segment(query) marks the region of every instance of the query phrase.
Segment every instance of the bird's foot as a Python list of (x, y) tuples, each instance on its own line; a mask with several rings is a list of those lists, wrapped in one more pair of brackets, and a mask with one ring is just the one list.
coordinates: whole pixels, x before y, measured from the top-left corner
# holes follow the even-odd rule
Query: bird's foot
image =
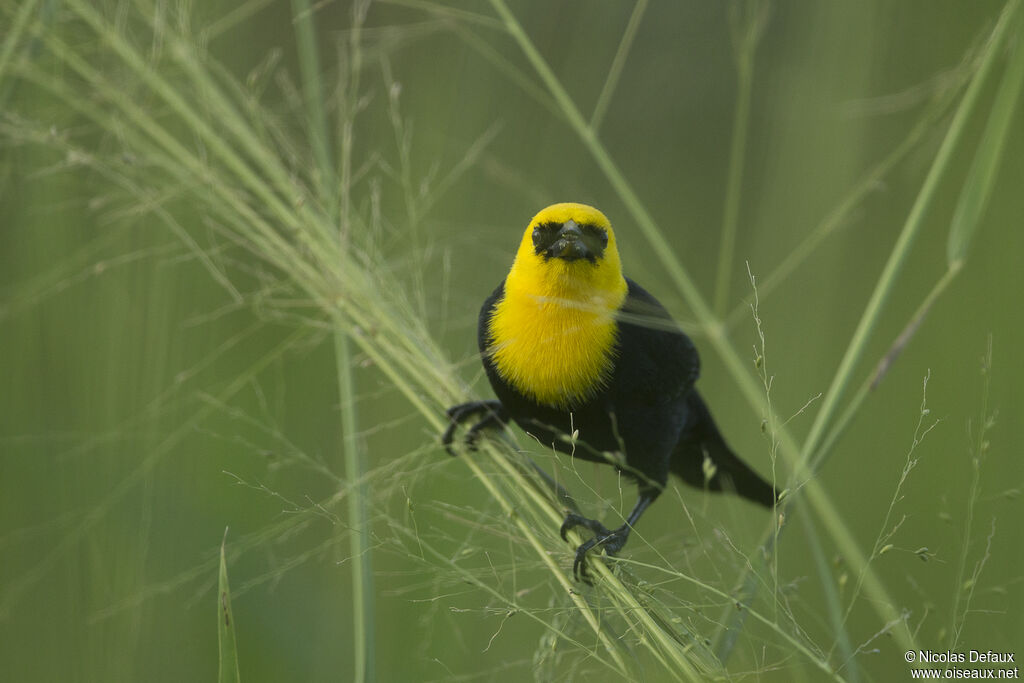
[(573, 565), (573, 574), (576, 579), (592, 584), (587, 568), (587, 553), (596, 546), (602, 548), (607, 556), (614, 556), (625, 544), (630, 531), (629, 525), (625, 525), (615, 530), (610, 530), (596, 520), (586, 518), (570, 511), (564, 520), (560, 530), (560, 534), (563, 540), (567, 540), (566, 535), (569, 530), (580, 526), (584, 527), (594, 533), (594, 537), (580, 545), (577, 549)]
[(443, 445), (450, 455), (456, 455), (452, 447), (454, 432), (459, 425), (475, 416), (483, 414), (468, 430), (465, 437), (465, 441), (469, 450), (475, 451), (481, 435), (485, 430), (503, 427), (508, 419), (507, 413), (499, 401), (495, 400), (487, 401), (474, 401), (453, 406), (445, 412), (449, 420), (449, 425), (443, 434), (441, 440)]

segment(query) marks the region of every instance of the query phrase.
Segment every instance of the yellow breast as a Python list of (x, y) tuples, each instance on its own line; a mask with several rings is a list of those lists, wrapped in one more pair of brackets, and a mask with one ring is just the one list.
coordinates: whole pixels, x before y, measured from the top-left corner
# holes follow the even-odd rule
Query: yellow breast
[[(487, 352), (501, 377), (521, 393), (539, 403), (558, 408), (571, 408), (590, 398), (608, 382), (614, 368), (617, 329), (615, 315), (627, 296), (628, 286), (622, 274), (614, 233), (606, 217), (594, 207), (576, 203), (560, 203), (545, 208), (533, 218), (524, 233), (512, 267), (504, 283), (504, 296), (495, 306), (488, 321), (490, 342)], [(606, 243), (603, 253), (592, 259), (564, 259), (541, 256), (535, 248), (532, 235), (536, 227), (553, 223), (563, 224), (570, 220), (605, 231)]]
[[(592, 396), (605, 385), (613, 369), (617, 327), (614, 316), (625, 295), (625, 283), (610, 290), (573, 286), (574, 280), (511, 278), (506, 279), (505, 296), (495, 307), (490, 320), (491, 356), (500, 375), (519, 391), (537, 402), (559, 408), (570, 408)], [(572, 268), (573, 264), (549, 264), (549, 267)]]

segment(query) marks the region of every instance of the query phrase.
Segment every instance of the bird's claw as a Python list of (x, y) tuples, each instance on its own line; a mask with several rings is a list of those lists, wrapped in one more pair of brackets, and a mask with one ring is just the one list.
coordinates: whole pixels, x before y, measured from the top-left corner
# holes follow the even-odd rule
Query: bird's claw
[(441, 442), (450, 455), (455, 456), (456, 454), (452, 447), (455, 431), (460, 424), (477, 415), (484, 414), (477, 422), (470, 427), (466, 434), (465, 441), (467, 447), (471, 452), (476, 450), (481, 435), (484, 430), (503, 426), (507, 420), (507, 416), (500, 402), (493, 401), (477, 401), (455, 405), (445, 411), (450, 423), (441, 437)]
[(577, 548), (573, 564), (573, 574), (575, 579), (593, 585), (587, 569), (587, 553), (596, 546), (603, 549), (606, 556), (613, 557), (624, 545), (628, 536), (628, 527), (623, 527), (613, 531), (608, 529), (598, 521), (586, 518), (574, 512), (569, 512), (566, 516), (560, 529), (560, 536), (566, 541), (568, 531), (579, 526), (583, 526), (594, 533), (594, 537), (583, 543)]

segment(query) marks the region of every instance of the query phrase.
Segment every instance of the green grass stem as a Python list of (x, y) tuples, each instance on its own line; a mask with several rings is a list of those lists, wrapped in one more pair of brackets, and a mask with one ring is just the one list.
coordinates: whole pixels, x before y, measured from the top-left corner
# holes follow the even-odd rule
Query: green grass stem
[(837, 672), (845, 670), (845, 678), (852, 683), (857, 683), (860, 679), (860, 669), (854, 656), (855, 652), (846, 626), (841, 599), (834, 580), (833, 573), (825, 554), (820, 537), (811, 517), (807, 515), (799, 515), (811, 553), (825, 599), (825, 605), (830, 627), (831, 627), (843, 662), (837, 668)]
[(218, 635), (219, 657), (218, 683), (240, 683), (240, 673), (230, 592), (228, 580), (227, 565), (225, 550), (227, 529), (220, 549), (220, 558), (218, 578)]
[[(332, 150), (323, 103), (324, 92), (321, 82), (321, 69), (313, 18), (314, 13), (307, 0), (293, 0), (293, 16), (304, 97), (304, 106), (308, 119), (308, 135), (317, 170), (317, 194), (325, 200), (328, 216), (335, 217), (337, 189)], [(358, 49), (358, 33), (360, 26), (355, 25), (352, 32), (354, 49)]]
[(620, 43), (607, 74), (605, 82), (599, 95), (590, 119), (589, 126), (596, 133), (599, 129), (610, 103), (638, 29), (648, 5), (648, 0), (637, 0), (632, 13), (624, 30)]
[[(353, 682), (370, 683), (376, 680), (374, 584), (370, 537), (369, 500), (371, 493), (364, 475), (366, 468), (358, 436), (358, 420), (356, 410), (356, 385), (347, 327), (339, 316), (334, 323), (334, 345), (341, 424), (341, 449), (346, 479), (354, 489), (347, 498), (353, 627)], [(321, 70), (312, 9), (308, 0), (293, 0), (293, 12), (306, 112), (308, 116), (309, 143), (318, 167), (316, 176), (318, 191), (330, 225), (338, 225), (340, 210), (338, 184), (324, 104), (324, 94), (320, 79)], [(351, 123), (357, 113), (360, 36), (365, 11), (358, 6), (352, 6), (353, 25), (349, 33), (351, 67), (349, 79), (348, 105), (345, 112), (345, 124)], [(347, 183), (350, 164), (351, 145), (341, 146)], [(345, 225), (351, 225), (350, 217), (345, 215)], [(346, 212), (350, 210), (350, 201), (343, 206)]]
[(353, 659), (354, 681), (370, 683), (376, 679), (375, 650), (375, 629), (372, 557), (370, 545), (370, 524), (368, 509), (369, 486), (363, 481), (364, 459), (358, 440), (358, 425), (355, 407), (355, 392), (350, 347), (345, 327), (339, 321), (334, 337), (341, 417), (342, 447), (346, 478), (355, 487), (348, 499), (348, 516), (352, 578), (352, 612), (354, 632)]
[(0, 43), (0, 83), (7, 83), (7, 74), (11, 59), (26, 30), (40, 0), (25, 0), (20, 6), (7, 30), (2, 43)]
[(714, 312), (717, 317), (723, 317), (728, 305), (740, 205), (740, 198), (747, 145), (755, 54), (767, 20), (767, 4), (755, 0), (746, 2), (741, 11), (739, 3), (731, 5), (730, 19), (733, 27), (733, 50), (737, 73), (736, 100), (734, 112), (719, 254), (714, 293)]
[[(980, 409), (977, 420), (969, 424), (969, 444), (970, 486), (967, 498), (960, 551), (957, 563), (956, 577), (952, 587), (954, 598), (950, 612), (948, 634), (951, 648), (957, 648), (961, 641), (962, 633), (970, 611), (970, 607), (988, 552), (976, 563), (969, 579), (967, 579), (967, 568), (970, 551), (976, 507), (981, 497), (981, 469), (988, 452), (988, 432), (995, 423), (995, 416), (989, 408), (992, 368), (992, 339), (989, 335), (981, 369), (983, 384)], [(995, 519), (991, 533), (994, 534)]]

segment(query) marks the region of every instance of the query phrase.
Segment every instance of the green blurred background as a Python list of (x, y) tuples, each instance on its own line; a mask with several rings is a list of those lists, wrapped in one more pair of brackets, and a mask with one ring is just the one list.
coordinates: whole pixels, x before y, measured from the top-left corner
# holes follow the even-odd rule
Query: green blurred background
[[(183, 196), (166, 204), (183, 234), (168, 230), (142, 201), (126, 202), (106, 178), (24, 132), (37, 129), (73, 138), (102, 156), (145, 168), (114, 136), (103, 133), (11, 69), (4, 75), (0, 175), (0, 626), (0, 678), (9, 681), (211, 681), (216, 669), (216, 555), (224, 532), (247, 543), (228, 555), (243, 681), (350, 680), (353, 654), (350, 566), (344, 507), (310, 515), (342, 482), (338, 392), (330, 337), (310, 333), (289, 342), (302, 324), (231, 298), (184, 244), (182, 234), (217, 250), (205, 216)], [(605, 177), (570, 128), (545, 102), (541, 83), (508, 35), (473, 16), (495, 17), (488, 5), (465, 2), (449, 15), (431, 4), (372, 4), (363, 29), (362, 111), (353, 135), (366, 182), (356, 201), (365, 206), (378, 186), (381, 214), (392, 217), (378, 243), (460, 375), (483, 396), (490, 394), (474, 356), (476, 309), (507, 269), (526, 221), (554, 201), (581, 201), (601, 207), (615, 226), (627, 273), (657, 295), (693, 334), (703, 356), (702, 390), (734, 447), (762, 472), (770, 470), (761, 416), (749, 408)], [(989, 411), (999, 411), (981, 473), (967, 568), (985, 558), (959, 647), (1024, 652), (1024, 551), (1020, 520), (1024, 324), (1020, 302), (1024, 248), (1024, 115), (1017, 108), (990, 199), (960, 275), (942, 296), (836, 448), (819, 478), (867, 555), (879, 533), (915, 434), (926, 373), (931, 425), (890, 520), (904, 522), (875, 566), (916, 632), (921, 648), (946, 650), (972, 472), (969, 431), (984, 409), (982, 358), (992, 338)], [(733, 311), (751, 291), (744, 261), (759, 279), (768, 277), (909, 133), (934, 98), (963, 82), (965, 61), (991, 31), (1003, 2), (773, 2), (756, 52), (728, 308)], [(391, 522), (424, 524), (448, 539), (467, 538), (466, 511), (499, 514), (465, 467), (444, 455), (430, 429), (380, 373), (357, 355), (358, 416), (368, 468), (381, 468), (411, 452), (412, 471), (396, 469), (374, 507), (376, 669), (382, 681), (531, 679), (544, 630), (528, 618), (511, 619), (489, 596), (393, 548)], [(713, 297), (737, 94), (730, 2), (675, 2), (647, 6), (600, 128), (600, 137), (709, 301)], [(774, 404), (784, 417), (827, 388), (948, 126), (946, 114), (848, 211), (837, 230), (760, 302)], [(253, 88), (285, 129), (303, 129), (292, 8), (288, 2), (170, 4), (99, 3), (144, 51), (160, 41), (144, 29), (187, 13), (196, 34), (229, 16), (236, 20), (210, 35), (207, 49), (233, 78)], [(634, 4), (581, 2), (513, 2), (510, 7), (586, 117), (598, 100)], [(857, 382), (885, 353), (944, 270), (950, 221), (1004, 69), (999, 59), (859, 366)], [(819, 573), (799, 524), (781, 540), (780, 572), (812, 641), (832, 645)], [(849, 619), (850, 639), (864, 648), (846, 674), (866, 680), (905, 680), (908, 668), (875, 612), (860, 605)], [(315, 22), (327, 92), (343, 81), (353, 12), (346, 1), (317, 4)], [(683, 489), (709, 531), (721, 524), (737, 547), (752, 553), (766, 519), (752, 507)], [(761, 659), (762, 632), (740, 644), (731, 672), (769, 680), (817, 679), (814, 671), (775, 654)], [(39, 20), (101, 66), (109, 49), (54, 3), (40, 2)], [(682, 545), (680, 501), (670, 493), (643, 518), (643, 533), (661, 549)], [(29, 33), (17, 45), (12, 60), (34, 60), (59, 81), (68, 73)], [(757, 334), (751, 315), (740, 312), (728, 334), (752, 361)], [(433, 196), (411, 235), (403, 196), (423, 185)], [(853, 583), (836, 548), (822, 538), (833, 580), (848, 594)], [(257, 290), (265, 272), (234, 253), (241, 287)], [(588, 676), (585, 664), (535, 673), (540, 680)], [(601, 495), (616, 497), (613, 473), (594, 470)], [(788, 425), (797, 436), (806, 434), (818, 403)], [(0, 22), (11, 26), (20, 3), (6, 2)], [(743, 567), (712, 577), (728, 589)], [(402, 513), (407, 501), (429, 508), (423, 517)], [(438, 186), (471, 150), (473, 163)], [(568, 570), (571, 553), (559, 545), (556, 560)], [(388, 112), (396, 107), (402, 122), (400, 140)], [(530, 79), (527, 89), (508, 74), (509, 66)], [(647, 680), (672, 680), (653, 666)], [(638, 560), (655, 555), (637, 542)]]

